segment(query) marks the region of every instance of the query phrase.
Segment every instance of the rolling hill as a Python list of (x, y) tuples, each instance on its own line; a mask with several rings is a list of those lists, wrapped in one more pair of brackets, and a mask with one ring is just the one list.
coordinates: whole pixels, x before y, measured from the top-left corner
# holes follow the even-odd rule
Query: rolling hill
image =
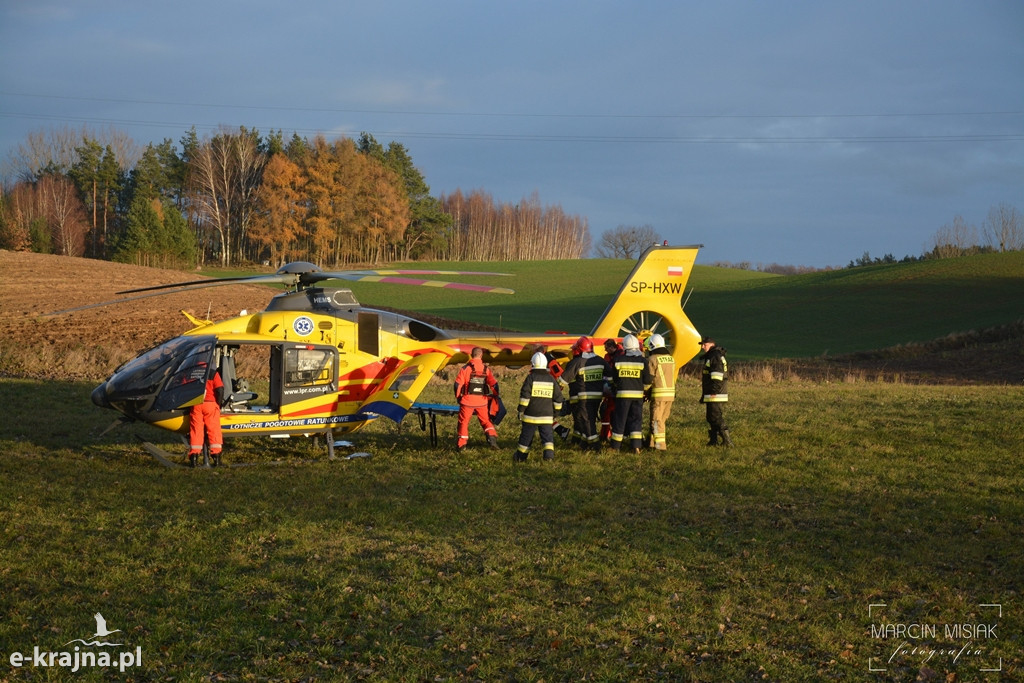
[[(1010, 324), (1024, 318), (1024, 251), (934, 261), (886, 265), (786, 276), (697, 265), (688, 284), (687, 312), (698, 330), (726, 342), (735, 358), (754, 359), (836, 356), (932, 340), (949, 335)], [(395, 287), (362, 283), (353, 287), (362, 302), (509, 329), (589, 331), (634, 264), (626, 260), (591, 259), (565, 261), (458, 264), (462, 267), (497, 270), (514, 274), (513, 278), (488, 278), (489, 283), (514, 287), (516, 295), (509, 297), (447, 291), (442, 298), (429, 289), (395, 291)]]
[[(696, 265), (688, 286), (686, 311), (700, 332), (711, 335), (728, 348), (733, 360), (811, 359), (891, 365), (926, 356), (932, 366), (963, 364), (984, 348), (986, 381), (1024, 381), (1024, 303), (1024, 251), (936, 261), (875, 266), (788, 276)], [(41, 341), (59, 354), (60, 348), (121, 343), (137, 351), (189, 327), (177, 310), (184, 308), (201, 317), (221, 318), (263, 306), (274, 291), (263, 286), (226, 287), (134, 302), (129, 310), (118, 307), (93, 309), (60, 318), (37, 319), (39, 313), (110, 299), (117, 289), (193, 279), (195, 274), (49, 255), (0, 252), (4, 294), (0, 314), (5, 339), (14, 344)], [(398, 309), (452, 328), (463, 322), (509, 330), (589, 332), (634, 265), (631, 260), (586, 259), (582, 260), (502, 263), (459, 263), (456, 268), (507, 272), (513, 277), (483, 276), (452, 278), (514, 287), (512, 296), (366, 283), (349, 283), (362, 304)], [(1006, 327), (996, 335), (978, 336), (965, 333)], [(900, 352), (876, 353), (897, 346)], [(977, 372), (961, 367), (958, 374)]]

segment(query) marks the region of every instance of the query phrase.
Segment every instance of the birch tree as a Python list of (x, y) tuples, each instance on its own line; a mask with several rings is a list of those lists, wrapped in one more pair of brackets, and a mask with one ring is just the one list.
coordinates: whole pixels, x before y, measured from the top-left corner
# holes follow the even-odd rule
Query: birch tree
[(984, 226), (984, 233), (991, 246), (1001, 252), (1019, 250), (1024, 249), (1024, 216), (1014, 207), (1006, 203), (1000, 203), (998, 206), (991, 208)]
[(51, 232), (56, 253), (68, 256), (80, 256), (84, 255), (88, 222), (84, 207), (73, 182), (64, 175), (44, 175), (37, 183), (37, 191), (43, 204), (48, 224)]
[(223, 131), (209, 140), (201, 143), (190, 153), (186, 185), (188, 189), (190, 209), (201, 225), (205, 226), (216, 235), (216, 244), (221, 265), (230, 265), (244, 254), (246, 233), (255, 210), (255, 196), (266, 160), (265, 155), (260, 149), (258, 134), (243, 127), (238, 133)]

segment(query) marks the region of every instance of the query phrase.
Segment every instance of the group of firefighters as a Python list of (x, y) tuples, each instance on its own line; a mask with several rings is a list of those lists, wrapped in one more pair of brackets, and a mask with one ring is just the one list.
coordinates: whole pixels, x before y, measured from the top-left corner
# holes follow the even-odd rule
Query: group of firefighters
[[(626, 335), (620, 344), (613, 339), (605, 340), (603, 357), (595, 354), (592, 340), (583, 335), (571, 346), (572, 357), (564, 367), (552, 356), (540, 350), (532, 355), (530, 372), (521, 385), (517, 411), (522, 430), (513, 457), (516, 462), (525, 461), (535, 436), (539, 434), (545, 460), (553, 459), (555, 431), (582, 448), (597, 449), (605, 443), (620, 451), (625, 441), (637, 454), (644, 445), (643, 403), (650, 402), (647, 446), (666, 451), (666, 427), (675, 396), (678, 369), (662, 335), (655, 333), (646, 338), (647, 356), (635, 334)], [(469, 424), (474, 415), (479, 421), (491, 448), (499, 448), (495, 424), (503, 416), (498, 383), (483, 359), (484, 349), (473, 348), (470, 359), (458, 372), (454, 387), (459, 406), (456, 449), (463, 450), (469, 442)], [(726, 352), (707, 336), (701, 340), (702, 382), (701, 402), (706, 405), (709, 445), (733, 445), (722, 412), (722, 404), (728, 401)], [(186, 459), (194, 467), (206, 441), (214, 464), (219, 463), (223, 443), (219, 406), (224, 402), (225, 388), (216, 371), (207, 379), (204, 400), (192, 409), (190, 417), (190, 448)], [(557, 423), (567, 398), (572, 429)]]
[[(531, 369), (520, 389), (517, 411), (522, 430), (512, 459), (518, 462), (525, 461), (535, 436), (539, 434), (545, 460), (553, 459), (555, 433), (583, 448), (599, 450), (605, 443), (615, 450), (622, 450), (624, 442), (638, 454), (644, 445), (659, 450), (667, 450), (666, 427), (674, 399), (678, 369), (662, 335), (655, 333), (646, 339), (646, 357), (637, 336), (629, 334), (620, 343), (613, 339), (605, 340), (603, 356), (598, 355), (590, 338), (582, 336), (572, 346), (572, 357), (564, 367), (551, 355), (540, 350), (531, 357)], [(477, 418), (491, 447), (498, 448), (496, 424), (504, 414), (497, 381), (483, 359), (484, 351), (479, 347), (472, 350), (470, 360), (458, 372), (454, 385), (459, 407), (456, 448), (461, 451), (469, 444), (469, 427), (473, 416)], [(709, 445), (733, 445), (722, 412), (722, 404), (728, 401), (727, 387), (728, 372), (725, 350), (708, 337), (701, 339), (702, 383), (701, 403), (705, 403)], [(643, 412), (644, 402), (651, 403), (645, 444)], [(572, 415), (572, 428), (558, 424), (558, 417), (565, 414)]]

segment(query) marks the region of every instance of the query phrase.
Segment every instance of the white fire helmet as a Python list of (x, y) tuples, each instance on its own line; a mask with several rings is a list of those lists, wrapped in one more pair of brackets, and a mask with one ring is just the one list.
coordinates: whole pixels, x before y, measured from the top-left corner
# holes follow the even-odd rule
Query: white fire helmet
[(662, 335), (655, 333), (648, 338), (647, 343), (648, 349), (652, 350), (663, 347), (666, 345), (665, 341)]
[(547, 368), (548, 364), (547, 358), (544, 354), (540, 352), (536, 352), (531, 358), (531, 364), (534, 369), (543, 369)]
[(638, 338), (635, 335), (629, 334), (623, 338), (622, 344), (624, 350), (629, 351), (636, 351), (640, 349), (640, 346)]

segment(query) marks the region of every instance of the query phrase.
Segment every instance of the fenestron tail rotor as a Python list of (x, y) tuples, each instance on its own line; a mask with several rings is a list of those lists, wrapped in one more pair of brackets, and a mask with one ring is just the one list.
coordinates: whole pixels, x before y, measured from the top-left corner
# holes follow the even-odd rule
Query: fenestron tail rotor
[(662, 315), (653, 311), (639, 311), (629, 316), (620, 327), (620, 336), (631, 334), (638, 337), (642, 342), (655, 333), (660, 334), (666, 341), (667, 348), (671, 350), (674, 346), (672, 335), (673, 329), (668, 320)]

